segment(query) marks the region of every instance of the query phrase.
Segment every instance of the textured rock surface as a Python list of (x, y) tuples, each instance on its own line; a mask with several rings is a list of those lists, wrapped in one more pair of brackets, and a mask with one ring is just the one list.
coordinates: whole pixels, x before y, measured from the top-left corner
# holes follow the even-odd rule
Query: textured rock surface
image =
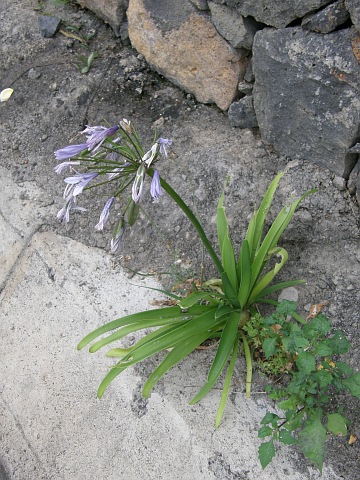
[(137, 51), (144, 55), (147, 62), (157, 71), (187, 91), (195, 95), (198, 100), (205, 103), (215, 103), (219, 108), (226, 110), (236, 95), (238, 82), (245, 70), (246, 62), (219, 34), (211, 22), (206, 18), (189, 9), (188, 2), (183, 1), (179, 2), (172, 1), (172, 9), (167, 2), (160, 2), (155, 6), (153, 2), (140, 0), (131, 0), (128, 8), (129, 36), (132, 44)]
[(128, 0), (78, 0), (78, 2), (81, 6), (89, 9), (95, 13), (100, 18), (111, 26), (118, 37), (120, 34), (120, 29), (121, 25), (125, 18), (126, 10), (128, 6)]
[(230, 123), (233, 126), (243, 128), (254, 128), (258, 126), (257, 120), (253, 104), (253, 97), (250, 95), (241, 99), (237, 102), (232, 103), (229, 109), (228, 115)]
[(302, 23), (302, 27), (310, 30), (316, 32), (325, 34), (330, 32), (334, 30), (339, 26), (346, 22), (349, 18), (349, 13), (345, 6), (345, 0), (339, 0), (334, 3), (328, 6), (319, 12), (307, 16), (303, 19)]
[(207, 10), (208, 8), (208, 4), (207, 0), (191, 0), (191, 3), (195, 5), (199, 10)]
[(360, 118), (360, 66), (353, 53), (351, 42), (356, 34), (354, 30), (348, 29), (332, 33), (324, 36), (304, 31), (300, 28), (273, 30), (267, 29), (257, 33), (255, 37), (253, 52), (253, 66), (255, 75), (254, 98), (254, 105), (262, 137), (279, 151), (293, 158), (306, 159), (325, 166), (339, 175), (348, 176), (357, 159), (357, 153), (348, 153), (348, 149), (358, 141)]
[(254, 37), (255, 34), (258, 28), (256, 22), (249, 18), (244, 17), (236, 12), (237, 11), (225, 5), (220, 5), (214, 2), (209, 2), (209, 6), (212, 14), (212, 21), (218, 31), (225, 39), (229, 41), (234, 48), (240, 48), (251, 49)]
[(287, 26), (294, 20), (302, 17), (306, 14), (318, 9), (332, 2), (329, 0), (303, 0), (296, 2), (293, 0), (256, 0), (231, 0), (226, 3), (236, 6), (242, 15), (254, 17), (256, 20), (265, 24), (280, 28)]
[(54, 36), (58, 30), (60, 26), (61, 20), (58, 18), (46, 15), (42, 15), (44, 16), (39, 16), (39, 25), (40, 31), (42, 36), (46, 38), (50, 38)]
[(360, 31), (360, 4), (359, 0), (345, 0), (345, 4), (350, 14), (351, 19), (356, 28)]

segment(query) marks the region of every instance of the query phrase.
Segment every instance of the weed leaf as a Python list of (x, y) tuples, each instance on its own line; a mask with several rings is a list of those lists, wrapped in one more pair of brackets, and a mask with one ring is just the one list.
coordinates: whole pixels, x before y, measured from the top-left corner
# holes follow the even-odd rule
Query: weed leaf
[(274, 337), (272, 338), (269, 337), (265, 339), (262, 345), (263, 350), (266, 357), (267, 358), (268, 358), (275, 354), (277, 350), (277, 337)]
[(268, 441), (270, 442), (266, 442), (261, 445), (258, 450), (258, 453), (261, 465), (263, 469), (269, 464), (275, 455), (275, 449), (273, 440)]
[(298, 443), (297, 439), (294, 438), (288, 430), (284, 429), (281, 429), (279, 433), (279, 441), (285, 444), (286, 445), (291, 445), (296, 444)]
[(343, 379), (343, 383), (349, 392), (354, 396), (358, 398), (360, 398), (360, 373), (355, 373), (355, 374), (351, 376), (344, 380)]
[(258, 433), (258, 437), (260, 438), (264, 438), (268, 436), (271, 436), (273, 432), (273, 430), (270, 426), (266, 425), (264, 425), (259, 429)]
[(326, 430), (322, 424), (320, 418), (317, 416), (311, 419), (307, 424), (303, 430), (299, 434), (299, 445), (301, 450), (309, 460), (313, 462), (320, 471), (322, 472), (323, 463), (325, 454)]
[(334, 413), (332, 414), (328, 414), (327, 417), (327, 427), (328, 431), (336, 435), (339, 435), (346, 436), (347, 432), (347, 428), (346, 421), (345, 417), (338, 413)]
[(303, 352), (305, 351), (301, 352), (300, 352), (296, 361), (296, 364), (299, 369), (302, 373), (306, 375), (315, 370), (315, 356), (309, 352)]

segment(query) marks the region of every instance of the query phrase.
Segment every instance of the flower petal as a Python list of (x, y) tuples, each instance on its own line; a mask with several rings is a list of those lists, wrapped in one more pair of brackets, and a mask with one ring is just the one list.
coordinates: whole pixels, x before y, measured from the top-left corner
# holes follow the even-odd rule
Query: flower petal
[(0, 92), (0, 102), (4, 102), (8, 100), (11, 96), (14, 90), (10, 88), (6, 88)]

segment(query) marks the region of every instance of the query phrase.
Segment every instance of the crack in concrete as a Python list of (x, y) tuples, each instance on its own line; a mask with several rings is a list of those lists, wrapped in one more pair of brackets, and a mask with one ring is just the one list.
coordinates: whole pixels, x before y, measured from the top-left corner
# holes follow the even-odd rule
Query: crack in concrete
[(4, 221), (6, 223), (14, 230), (14, 232), (22, 238), (24, 238), (25, 234), (25, 233), (12, 224), (9, 219), (5, 216), (1, 209), (0, 210), (0, 216)]
[(15, 425), (21, 434), (22, 437), (27, 445), (27, 446), (35, 458), (37, 465), (43, 472), (44, 476), (46, 475), (46, 471), (45, 470), (42, 462), (36, 450), (33, 446), (30, 440), (29, 440), (19, 419), (13, 411), (8, 403), (0, 391), (0, 397), (5, 407), (10, 414), (12, 418), (14, 421)]
[(11, 279), (14, 275), (18, 266), (22, 260), (25, 254), (25, 252), (29, 246), (35, 234), (38, 233), (43, 226), (43, 224), (40, 224), (34, 229), (24, 241), (24, 244), (21, 249), (14, 263), (11, 267), (4, 280), (0, 286), (0, 305), (6, 292), (7, 287), (9, 284)]

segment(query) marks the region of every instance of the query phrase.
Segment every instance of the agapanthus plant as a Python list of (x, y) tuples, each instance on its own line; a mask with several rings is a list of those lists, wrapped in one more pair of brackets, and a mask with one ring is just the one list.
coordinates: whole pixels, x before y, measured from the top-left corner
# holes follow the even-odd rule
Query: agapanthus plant
[[(239, 252), (235, 253), (224, 208), (224, 192), (220, 198), (217, 209), (218, 255), (193, 212), (154, 168), (161, 156), (167, 158), (167, 147), (171, 145), (171, 140), (160, 138), (155, 140), (150, 150), (144, 151), (134, 127), (124, 119), (118, 126), (107, 129), (103, 127), (88, 127), (83, 133), (88, 135), (86, 143), (67, 147), (56, 152), (57, 159), (68, 160), (68, 166), (77, 174), (65, 179), (65, 204), (58, 217), (67, 222), (71, 208), (80, 208), (74, 205), (82, 191), (107, 183), (111, 191), (96, 228), (101, 230), (106, 222), (115, 199), (127, 189), (132, 190), (111, 242), (111, 251), (116, 252), (126, 225), (133, 225), (137, 217), (147, 174), (151, 179), (150, 193), (156, 200), (164, 189), (184, 212), (195, 227), (219, 274), (219, 278), (204, 283), (185, 298), (168, 293), (177, 303), (173, 306), (131, 314), (108, 323), (87, 335), (78, 345), (79, 350), (92, 343), (90, 353), (110, 344), (115, 344), (106, 355), (120, 359), (102, 380), (97, 396), (102, 396), (109, 383), (127, 368), (163, 351), (165, 357), (146, 381), (143, 390), (143, 396), (148, 397), (153, 387), (168, 370), (210, 338), (219, 338), (217, 351), (204, 385), (190, 403), (198, 402), (213, 387), (228, 364), (224, 385), (216, 420), (216, 426), (220, 423), (224, 410), (239, 349), (239, 343), (242, 342), (247, 365), (246, 384), (246, 395), (250, 395), (252, 368), (251, 354), (244, 329), (257, 303), (276, 303), (270, 296), (276, 291), (303, 282), (298, 280), (270, 284), (286, 262), (288, 255), (285, 249), (278, 246), (278, 242), (300, 202), (309, 192), (282, 209), (265, 235), (265, 221), (282, 174), (278, 174), (270, 185), (257, 211), (253, 214), (246, 235)], [(129, 348), (123, 348), (117, 343), (126, 336), (149, 328), (154, 329)], [(88, 168), (86, 173), (77, 173), (78, 162)], [(56, 171), (62, 171), (67, 166), (63, 163), (56, 167)], [(274, 265), (273, 258), (279, 259)]]
[[(159, 138), (155, 140), (150, 150), (144, 151), (136, 131), (129, 121), (125, 119), (118, 124), (108, 128), (103, 126), (87, 126), (82, 133), (86, 136), (86, 141), (80, 144), (70, 145), (55, 151), (55, 158), (63, 162), (53, 168), (58, 175), (68, 169), (74, 174), (65, 178), (64, 205), (57, 216), (62, 222), (69, 223), (71, 210), (86, 210), (76, 205), (79, 196), (85, 190), (107, 184), (111, 190), (111, 194), (106, 201), (95, 228), (102, 231), (109, 218), (111, 209), (115, 199), (120, 197), (131, 184), (131, 195), (126, 204), (111, 241), (111, 253), (117, 253), (126, 224), (133, 225), (138, 217), (139, 205), (142, 199), (146, 173), (151, 177), (150, 193), (155, 201), (163, 194), (159, 173), (153, 167), (161, 156), (168, 158), (167, 148), (173, 143), (169, 139)], [(86, 172), (79, 172), (80, 167), (86, 167)]]

